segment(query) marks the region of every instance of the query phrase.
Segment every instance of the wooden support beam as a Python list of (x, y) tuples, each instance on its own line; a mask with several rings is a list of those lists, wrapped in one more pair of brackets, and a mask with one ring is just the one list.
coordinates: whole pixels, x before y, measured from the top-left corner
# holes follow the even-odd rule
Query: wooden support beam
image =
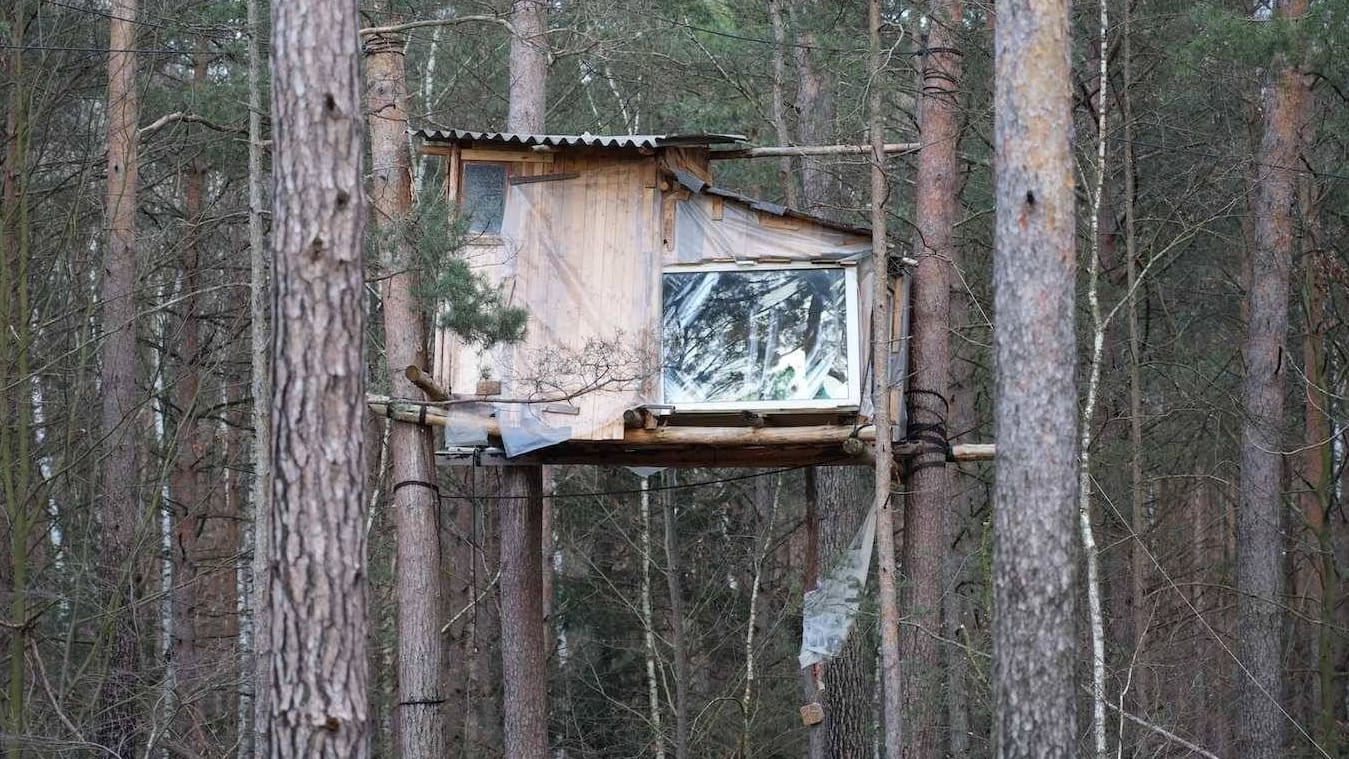
[[(790, 466), (799, 463), (841, 463), (866, 464), (874, 462), (875, 429), (869, 425), (858, 428), (850, 424), (767, 427), (767, 418), (755, 414), (762, 426), (718, 426), (668, 425), (648, 428), (644, 423), (655, 415), (636, 415), (632, 421), (641, 426), (627, 426), (622, 439), (569, 441), (537, 453), (515, 458), (510, 463), (596, 463), (707, 466)], [(369, 395), (368, 406), (374, 414), (406, 422), (446, 427), (450, 415), (445, 407)], [(962, 444), (953, 446), (949, 459), (958, 462), (986, 461), (994, 459), (994, 444)], [(502, 463), (502, 456), (489, 452), (460, 452), (451, 458), (459, 462)], [(920, 450), (918, 443), (901, 443), (894, 446), (895, 458), (910, 458)], [(500, 440), (500, 429), (495, 419), (483, 420), (487, 437)]]
[(959, 462), (990, 461), (995, 459), (996, 445), (989, 442), (989, 444), (959, 444), (952, 446), (951, 460)]
[(449, 393), (440, 386), (431, 375), (423, 371), (415, 365), (408, 365), (404, 372), (406, 378), (425, 393), (429, 401), (446, 401), (450, 399)]
[[(709, 154), (710, 158), (715, 160), (772, 157), (827, 156), (850, 155), (870, 155), (873, 148), (869, 145), (827, 145), (825, 146), (769, 146), (732, 150), (714, 151)], [(915, 152), (920, 149), (920, 143), (886, 143), (883, 148), (885, 153), (894, 154)]]

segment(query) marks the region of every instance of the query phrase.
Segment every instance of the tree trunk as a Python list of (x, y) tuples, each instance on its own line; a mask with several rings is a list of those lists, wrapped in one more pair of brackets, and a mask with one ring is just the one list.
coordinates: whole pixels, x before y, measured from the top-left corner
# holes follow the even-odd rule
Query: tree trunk
[[(28, 21), (27, 4), (21, 0), (14, 7), (10, 28), (12, 47), (6, 62), (10, 89), (3, 138), (6, 145), (0, 179), (0, 315), (7, 327), (0, 334), (0, 412), (7, 420), (0, 424), (0, 491), (8, 534), (0, 542), (0, 552), (8, 553), (0, 564), (10, 596), (8, 614), (12, 623), (23, 624), (28, 619), (29, 583), (34, 558), (29, 551), (35, 527), (40, 524), (32, 489), (36, 465), (31, 450), (35, 404), (31, 387), (31, 330), (29, 274), (31, 231), (28, 193), (28, 147), (31, 130), (23, 63), (23, 44)], [(6, 730), (12, 737), (27, 733), (27, 691), (25, 655), (30, 637), (27, 628), (8, 630), (8, 668)], [(18, 741), (12, 741), (7, 755), (21, 757), (24, 751)]]
[(548, 752), (545, 641), (542, 611), (542, 568), (540, 559), (542, 482), (540, 466), (513, 467), (500, 467), (501, 561), (501, 598), (504, 724), (505, 756), (523, 759), (546, 759)]
[[(210, 441), (201, 421), (203, 407), (200, 303), (199, 293), (202, 288), (200, 229), (206, 173), (204, 158), (198, 155), (188, 160), (183, 173), (185, 230), (180, 246), (178, 307), (182, 315), (178, 321), (176, 358), (169, 358), (178, 367), (171, 391), (174, 426), (172, 470), (169, 483), (170, 509), (173, 516), (172, 573), (173, 641), (171, 651), (180, 735), (188, 747), (200, 755), (209, 752), (203, 691), (208, 684), (208, 663), (204, 649), (209, 621), (202, 597), (203, 585), (211, 569), (203, 554), (209, 549), (202, 540), (210, 510), (210, 500), (202, 481)], [(193, 53), (192, 91), (195, 97), (202, 97), (207, 62), (204, 51)]]
[[(866, 615), (860, 615), (839, 658), (816, 666), (820, 689), (819, 696), (825, 712), (825, 722), (812, 730), (822, 735), (820, 757), (857, 757), (870, 755), (875, 742), (876, 713), (873, 707), (875, 688), (876, 644), (875, 629), (864, 623)], [(827, 569), (849, 545), (866, 518), (874, 493), (870, 473), (861, 467), (820, 467), (815, 470), (814, 492), (806, 495), (817, 499), (814, 509), (819, 515), (819, 552), (822, 568)]]
[(270, 654), (270, 629), (266, 611), (269, 607), (266, 565), (270, 551), (267, 539), (270, 516), (271, 471), (270, 426), (271, 368), (268, 325), (271, 300), (269, 282), (271, 259), (265, 241), (262, 154), (263, 65), (261, 52), (263, 27), (257, 0), (247, 0), (248, 33), (248, 228), (250, 272), (250, 416), (253, 433), (251, 454), (252, 470), (249, 485), (251, 559), (244, 571), (243, 588), (248, 609), (241, 637), (241, 670), (253, 676), (241, 678), (239, 759), (252, 759), (263, 744), (260, 738), (269, 708), (266, 689), (262, 686)]
[(1064, 0), (1010, 0), (1000, 8), (995, 34), (995, 148), (997, 213), (994, 264), (995, 304), (995, 421), (997, 438), (994, 565), (994, 653), (995, 745), (1000, 757), (1069, 757), (1077, 754), (1074, 615), (1076, 586), (1077, 412), (1074, 389), (1076, 350), (1074, 330), (1074, 184), (1070, 149), (1071, 119), (1068, 6)]
[[(1288, 292), (1295, 245), (1293, 215), (1297, 167), (1307, 118), (1308, 88), (1302, 73), (1280, 53), (1274, 60), (1262, 92), (1263, 136), (1259, 151), (1254, 202), (1254, 247), (1249, 286), (1243, 398), (1245, 417), (1242, 439), (1241, 486), (1237, 544), (1238, 656), (1245, 669), (1239, 675), (1237, 752), (1252, 759), (1272, 759), (1283, 754), (1286, 722), (1279, 707), (1283, 700), (1281, 605), (1283, 589), (1282, 490), (1282, 428), (1285, 399), (1286, 364), (1291, 360), (1284, 347), (1288, 329)], [(1277, 2), (1279, 15), (1287, 20), (1305, 15), (1307, 0)]]
[[(506, 756), (524, 759), (543, 759), (548, 753), (548, 734), (546, 634), (542, 600), (542, 512), (544, 507), (540, 466), (506, 466), (499, 469), (500, 494), (508, 498), (500, 502), (501, 566), (501, 615), (503, 670), (503, 740)], [(541, 0), (512, 0), (509, 107), (507, 129), (516, 133), (540, 133), (544, 130), (548, 49), (547, 32), (547, 4)]]
[[(948, 489), (952, 502), (946, 507), (948, 544), (944, 569), (946, 596), (943, 608), (945, 636), (952, 642), (944, 646), (945, 688), (948, 731), (948, 754), (958, 759), (970, 755), (972, 686), (969, 671), (970, 653), (962, 646), (972, 638), (967, 623), (972, 625), (978, 602), (967, 589), (974, 574), (971, 570), (971, 555), (977, 553), (982, 537), (982, 524), (976, 515), (984, 488), (978, 477), (961, 465), (949, 474)], [(950, 408), (947, 421), (948, 435), (954, 443), (966, 442), (960, 436), (974, 437), (974, 433), (982, 428), (976, 423), (974, 358), (953, 346), (950, 391)], [(958, 345), (977, 342), (970, 321), (970, 301), (973, 296), (962, 287), (950, 299), (948, 320), (953, 330), (966, 337)], [(951, 272), (967, 273), (964, 253), (959, 245), (952, 245)]]
[(103, 554), (109, 563), (103, 576), (115, 579), (110, 595), (114, 609), (106, 643), (110, 677), (103, 689), (97, 741), (119, 756), (135, 756), (140, 732), (134, 700), (140, 661), (134, 619), (145, 579), (134, 547), (144, 519), (138, 499), (137, 451), (133, 420), (137, 410), (135, 285), (136, 281), (135, 215), (137, 202), (139, 93), (137, 83), (136, 30), (137, 0), (115, 0), (110, 7), (110, 52), (108, 56), (107, 215), (109, 235), (105, 253), (102, 292), (102, 326), (104, 337), (101, 350), (102, 501), (98, 512), (103, 536)]
[[(824, 708), (824, 722), (809, 729), (809, 757), (818, 758), (868, 755), (875, 743), (875, 629), (864, 626), (859, 618), (839, 658), (814, 666), (802, 672), (806, 701), (818, 701)], [(814, 468), (807, 494), (807, 529), (816, 532), (815, 550), (807, 550), (806, 567), (829, 567), (846, 548), (866, 518), (875, 496), (868, 472), (851, 466), (823, 466)], [(797, 109), (799, 113), (799, 143), (806, 146), (833, 143), (833, 96), (813, 52), (816, 42), (814, 33), (800, 28), (795, 36), (794, 59), (797, 70)], [(800, 157), (803, 208), (813, 213), (830, 214), (839, 204), (837, 187), (821, 156)], [(794, 4), (791, 19), (800, 27), (811, 4)], [(813, 589), (818, 572), (808, 572), (803, 589)]]
[(940, 628), (943, 597), (942, 558), (949, 543), (945, 519), (950, 505), (946, 455), (950, 433), (947, 428), (950, 388), (949, 304), (954, 227), (957, 218), (960, 54), (953, 44), (962, 13), (961, 0), (948, 0), (930, 5), (931, 27), (926, 41), (919, 109), (920, 149), (915, 195), (915, 251), (918, 264), (914, 274), (910, 385), (908, 390), (909, 438), (923, 443), (920, 453), (910, 462), (908, 487), (905, 501), (904, 568), (909, 576), (901, 603), (909, 620), (901, 636), (905, 661), (905, 723), (908, 729), (906, 757), (934, 757), (942, 752), (938, 713), (940, 701), (932, 695), (941, 692), (941, 655), (934, 632)]
[(267, 575), (272, 643), (266, 685), (270, 692), (265, 726), (268, 757), (364, 757), (369, 755), (371, 724), (368, 710), (365, 409), (362, 131), (356, 5), (296, 0), (272, 6), (274, 165), (274, 246), (272, 448), (274, 467)]
[(894, 532), (895, 487), (890, 398), (893, 377), (889, 373), (892, 332), (892, 317), (886, 208), (889, 198), (884, 147), (881, 76), (884, 70), (880, 37), (882, 24), (881, 0), (869, 2), (869, 65), (872, 83), (868, 105), (870, 140), (872, 148), (870, 178), (873, 283), (871, 364), (873, 368), (873, 422), (875, 429), (874, 507), (876, 511), (876, 545), (880, 615), (882, 718), (885, 752), (888, 759), (899, 759), (903, 754), (901, 719), (903, 703), (899, 640), (898, 581), (895, 559)]
[[(391, 506), (397, 540), (398, 692), (395, 728), (401, 755), (415, 759), (443, 757), (447, 753), (440, 628), (444, 616), (437, 521), (439, 503), (432, 427), (392, 421), (388, 443), (394, 481)], [(404, 370), (409, 365), (428, 370), (426, 314), (414, 296), (419, 276), (407, 236), (411, 207), (411, 172), (407, 115), (407, 82), (403, 37), (382, 34), (365, 40), (367, 100), (372, 162), (372, 199), (383, 273), (381, 288), (386, 360), (394, 397), (418, 397), (419, 390), (407, 380)]]
[[(689, 658), (685, 642), (685, 605), (683, 583), (681, 578), (682, 564), (679, 558), (677, 531), (677, 519), (674, 490), (667, 490), (662, 497), (664, 517), (664, 549), (666, 561), (665, 571), (670, 605), (670, 642), (675, 688), (673, 708), (675, 729), (674, 746), (676, 759), (689, 759)], [(672, 487), (676, 485), (677, 470), (669, 469), (665, 475), (665, 483)]]
[[(767, 7), (774, 40), (771, 64), (772, 78), (771, 107), (771, 117), (778, 145), (792, 145), (787, 117), (786, 90), (787, 79), (786, 48), (787, 30), (784, 18), (781, 0), (770, 0)], [(799, 195), (791, 156), (782, 155), (778, 160), (779, 185), (782, 189), (785, 204), (792, 208), (798, 207)]]
[(513, 29), (510, 51), (510, 92), (507, 123), (509, 131), (520, 133), (541, 132), (544, 127), (546, 111), (546, 87), (548, 60), (547, 19), (548, 4), (542, 0), (512, 0), (511, 22)]

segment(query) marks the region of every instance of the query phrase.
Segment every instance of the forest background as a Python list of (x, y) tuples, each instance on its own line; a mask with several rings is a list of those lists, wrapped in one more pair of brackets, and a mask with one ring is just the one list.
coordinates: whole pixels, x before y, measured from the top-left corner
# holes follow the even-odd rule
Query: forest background
[[(1084, 462), (1076, 657), (1082, 752), (1162, 756), (1339, 756), (1349, 749), (1349, 512), (1349, 249), (1349, 110), (1349, 4), (1340, 0), (1255, 6), (1139, 0), (1072, 7), (1072, 85), (1078, 219), (1078, 376)], [(2, 23), (0, 94), (4, 98), (0, 374), (5, 406), (0, 426), (3, 745), (9, 755), (255, 755), (253, 578), (259, 381), (266, 373), (269, 144), (267, 9), (235, 3), (15, 0)], [(624, 468), (552, 468), (544, 547), (548, 741), (559, 756), (862, 756), (882, 742), (875, 605), (869, 602), (848, 651), (811, 683), (797, 669), (802, 594), (810, 575), (850, 541), (872, 500), (868, 471), (663, 471), (645, 479)], [(950, 442), (993, 440), (994, 6), (978, 3), (884, 4), (883, 68), (868, 64), (866, 8), (859, 2), (551, 2), (542, 29), (527, 40), (547, 65), (544, 122), (549, 133), (745, 132), (757, 144), (866, 144), (873, 95), (887, 142), (918, 142), (925, 73), (940, 56), (959, 60), (950, 97), (957, 125), (949, 299), (950, 388), (940, 410)], [(994, 749), (992, 467), (966, 464), (950, 476), (948, 506), (937, 521), (938, 599), (901, 606), (905, 650), (934, 655), (909, 673), (918, 755), (990, 756)], [(491, 483), (442, 471), (434, 525), (444, 660), (429, 677), (443, 688), (437, 708), (453, 756), (503, 754), (501, 554)], [(505, 130), (511, 101), (511, 3), (441, 3), (367, 2), (360, 26), (440, 21), (384, 35), (364, 34), (368, 86), (381, 39), (403, 51), (412, 126)], [(389, 423), (369, 416), (365, 520), (370, 572), (368, 649), (374, 754), (399, 756), (399, 613)], [(871, 215), (867, 156), (720, 162), (718, 184), (861, 224)], [(900, 256), (924, 258), (915, 154), (888, 162), (888, 225)], [(382, 249), (389, 237), (370, 225), (364, 296), (371, 391), (386, 391)], [(1280, 300), (1287, 311), (1269, 369), (1280, 402), (1253, 415), (1250, 350), (1255, 313)], [(442, 164), (413, 157), (412, 194), (427, 209), (406, 234), (413, 245), (436, 246)], [(911, 512), (895, 534), (903, 557), (937, 554), (918, 542)], [(803, 727), (800, 706), (822, 697), (825, 724)], [(1261, 451), (1272, 464), (1273, 485), (1250, 480)]]

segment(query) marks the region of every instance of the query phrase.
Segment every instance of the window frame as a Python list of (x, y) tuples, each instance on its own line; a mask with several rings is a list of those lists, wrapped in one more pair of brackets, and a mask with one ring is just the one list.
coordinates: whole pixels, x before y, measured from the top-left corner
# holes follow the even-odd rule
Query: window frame
[(468, 196), (465, 190), (465, 171), (469, 165), (483, 165), (500, 166), (505, 170), (502, 185), (502, 210), (497, 232), (466, 230), (470, 241), (483, 239), (493, 241), (500, 239), (508, 205), (512, 177), (517, 174), (516, 167), (517, 163), (504, 156), (500, 158), (480, 158), (466, 159), (461, 157), (456, 163), (455, 172), (455, 205), (462, 218)]
[[(659, 270), (661, 278), (658, 289), (660, 293), (659, 325), (661, 366), (659, 374), (659, 395), (664, 403), (673, 404), (677, 413), (697, 412), (718, 413), (741, 411), (823, 411), (834, 412), (860, 409), (862, 396), (862, 369), (858, 273), (856, 265), (847, 262), (802, 260), (789, 262), (759, 263), (722, 262), (666, 265)], [(722, 271), (749, 272), (784, 271), (817, 271), (822, 269), (840, 270), (844, 273), (845, 336), (847, 355), (847, 397), (840, 399), (801, 399), (742, 401), (671, 401), (666, 398), (664, 321), (665, 317), (664, 276), (672, 274), (691, 274)]]

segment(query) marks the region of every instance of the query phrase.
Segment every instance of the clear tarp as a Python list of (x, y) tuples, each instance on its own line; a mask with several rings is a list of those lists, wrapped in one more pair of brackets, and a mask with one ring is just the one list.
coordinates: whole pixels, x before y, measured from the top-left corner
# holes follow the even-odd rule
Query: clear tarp
[(816, 587), (805, 594), (803, 613), (803, 633), (799, 661), (802, 668), (839, 656), (858, 614), (864, 596), (875, 537), (876, 512), (874, 504), (860, 529), (847, 548)]
[(803, 262), (813, 260), (852, 260), (867, 255), (870, 249), (869, 241), (860, 240), (858, 235), (819, 227), (804, 221), (784, 219), (770, 215), (762, 216), (759, 212), (729, 200), (704, 196), (693, 196), (678, 203), (675, 214), (674, 260), (666, 263), (688, 264), (716, 261), (790, 260)]

